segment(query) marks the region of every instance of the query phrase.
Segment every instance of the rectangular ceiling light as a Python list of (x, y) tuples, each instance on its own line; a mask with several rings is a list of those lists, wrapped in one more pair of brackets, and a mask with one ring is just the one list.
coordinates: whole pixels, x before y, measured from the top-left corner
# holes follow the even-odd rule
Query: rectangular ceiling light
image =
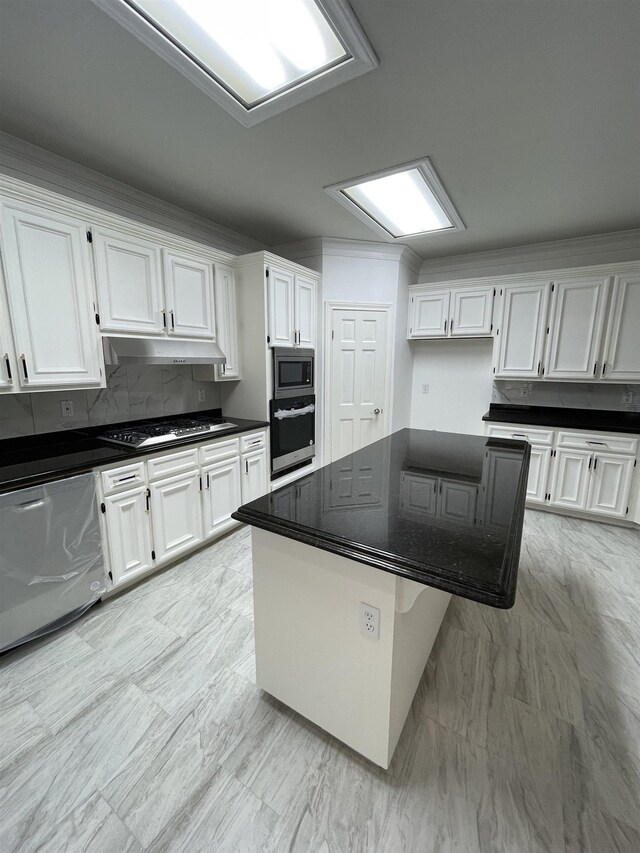
[(451, 232), (465, 230), (465, 226), (454, 208), (428, 157), (387, 170), (326, 187), (327, 192), (389, 241), (433, 232)]
[(377, 66), (377, 59), (346, 0), (93, 0), (104, 10), (185, 75), (244, 124), (249, 126)]

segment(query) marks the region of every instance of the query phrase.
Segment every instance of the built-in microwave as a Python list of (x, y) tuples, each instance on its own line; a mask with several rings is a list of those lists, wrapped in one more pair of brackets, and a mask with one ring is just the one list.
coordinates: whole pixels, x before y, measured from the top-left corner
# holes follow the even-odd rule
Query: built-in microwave
[(278, 399), (297, 397), (314, 394), (314, 350), (307, 349), (273, 348), (273, 398)]

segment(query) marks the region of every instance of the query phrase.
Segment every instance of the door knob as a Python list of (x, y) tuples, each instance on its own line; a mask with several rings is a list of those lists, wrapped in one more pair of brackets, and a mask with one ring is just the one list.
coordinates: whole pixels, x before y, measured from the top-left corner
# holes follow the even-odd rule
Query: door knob
[(377, 409), (374, 409), (373, 414), (378, 415), (379, 415), (381, 411), (379, 408), (375, 408)]

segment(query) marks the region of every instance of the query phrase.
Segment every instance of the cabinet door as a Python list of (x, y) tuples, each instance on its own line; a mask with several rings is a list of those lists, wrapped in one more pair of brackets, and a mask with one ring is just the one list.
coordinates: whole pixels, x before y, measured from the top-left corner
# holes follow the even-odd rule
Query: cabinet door
[(550, 504), (557, 506), (581, 510), (586, 507), (591, 469), (592, 454), (586, 451), (558, 449), (555, 460), (553, 480), (550, 492), (551, 496)]
[(236, 458), (219, 463), (203, 469), (203, 527), (205, 539), (237, 523), (231, 517), (231, 513), (235, 512), (240, 505), (241, 500), (240, 471), (240, 458)]
[(547, 490), (547, 483), (552, 451), (550, 447), (541, 447), (532, 445), (531, 451), (527, 490), (527, 501), (531, 503), (544, 503)]
[(545, 362), (545, 379), (568, 379), (593, 381), (598, 373), (598, 360), (600, 352), (610, 281), (609, 277), (592, 276), (578, 279), (556, 280), (552, 289), (549, 326), (549, 340)]
[(215, 297), (217, 332), (217, 342), (227, 359), (225, 365), (215, 365), (216, 379), (220, 381), (240, 379), (237, 303), (235, 272), (231, 267), (216, 265), (215, 274)]
[(514, 512), (516, 491), (516, 486), (521, 465), (521, 458), (510, 451), (497, 448), (491, 448), (486, 451), (481, 484), (483, 505), (479, 514), (479, 524), (489, 527), (504, 529), (510, 526)]
[(165, 318), (163, 314), (161, 249), (152, 243), (101, 229), (93, 228), (93, 240), (100, 321), (100, 328), (104, 331), (129, 332), (135, 334), (165, 334)]
[(450, 291), (441, 291), (414, 295), (411, 300), (411, 317), (409, 333), (409, 338), (421, 338), (446, 337), (449, 319)]
[(294, 310), (294, 329), (297, 333), (297, 345), (315, 349), (316, 341), (316, 285), (314, 281), (300, 276), (295, 276)]
[(104, 385), (98, 351), (98, 337), (93, 308), (91, 266), (85, 226), (82, 222), (29, 205), (12, 203), (2, 206), (2, 229), (7, 291), (19, 364), (18, 379), (24, 389), (61, 387), (93, 387)]
[(523, 286), (504, 286), (501, 317), (495, 341), (495, 355), (494, 373), (497, 378), (537, 378), (542, 376), (542, 362), (550, 284), (546, 281)]
[(167, 321), (169, 333), (183, 337), (215, 339), (215, 320), (213, 302), (213, 266), (210, 262), (173, 251), (164, 250), (164, 267), (166, 298), (168, 317)]
[(242, 471), (241, 494), (243, 504), (250, 502), (267, 493), (268, 489), (267, 480), (266, 451), (264, 448), (242, 456)]
[(453, 337), (476, 336), (492, 336), (492, 323), (494, 292), (494, 287), (483, 287), (481, 288), (464, 288), (452, 291), (451, 318), (449, 328), (449, 334)]
[(475, 521), (478, 492), (478, 485), (445, 480), (440, 480), (439, 517), (445, 520), (472, 525)]
[(146, 485), (105, 498), (105, 519), (111, 567), (114, 587), (149, 569), (153, 566), (147, 491)]
[(634, 458), (599, 453), (595, 455), (587, 504), (587, 511), (604, 515), (620, 517), (626, 515), (634, 465)]
[(437, 508), (437, 498), (438, 478), (403, 472), (401, 482), (400, 507), (402, 517), (418, 520), (422, 518), (432, 518), (436, 516)]
[(153, 531), (157, 562), (161, 562), (190, 548), (202, 540), (201, 502), (200, 497), (200, 478), (198, 470), (160, 480), (150, 486)]
[(17, 391), (17, 367), (15, 357), (11, 343), (8, 310), (4, 297), (4, 280), (0, 269), (0, 392), (8, 392)]
[(289, 272), (272, 266), (269, 270), (268, 287), (268, 302), (270, 346), (294, 346), (294, 331), (295, 327), (294, 304), (294, 275)]
[(640, 327), (640, 272), (633, 274), (616, 276), (614, 282), (613, 296), (606, 337), (604, 362), (601, 375), (603, 379), (633, 382), (640, 382), (640, 343), (638, 331)]

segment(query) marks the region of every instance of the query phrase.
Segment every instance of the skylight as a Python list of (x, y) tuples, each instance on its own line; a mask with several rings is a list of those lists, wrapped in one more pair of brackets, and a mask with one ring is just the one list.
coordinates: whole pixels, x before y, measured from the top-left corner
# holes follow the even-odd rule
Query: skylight
[(433, 232), (465, 230), (463, 224), (428, 158), (380, 172), (324, 188), (327, 192), (375, 230), (387, 239), (392, 240)]
[(259, 121), (375, 67), (377, 60), (346, 0), (93, 0), (97, 5), (117, 20), (247, 126)]

